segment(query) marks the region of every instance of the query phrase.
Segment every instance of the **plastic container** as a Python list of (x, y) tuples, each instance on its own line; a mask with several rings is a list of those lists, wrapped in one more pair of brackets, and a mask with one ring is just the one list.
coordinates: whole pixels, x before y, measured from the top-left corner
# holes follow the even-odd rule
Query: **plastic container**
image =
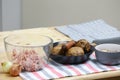
[(38, 34), (34, 34), (30, 33), (32, 34), (18, 34), (10, 35), (4, 38), (5, 49), (9, 60), (13, 62), (13, 63), (17, 63), (21, 65), (22, 66), (22, 70), (29, 71), (36, 71), (41, 69), (46, 65), (48, 64), (48, 57), (52, 48), (53, 44), (53, 40), (50, 37), (44, 36)]

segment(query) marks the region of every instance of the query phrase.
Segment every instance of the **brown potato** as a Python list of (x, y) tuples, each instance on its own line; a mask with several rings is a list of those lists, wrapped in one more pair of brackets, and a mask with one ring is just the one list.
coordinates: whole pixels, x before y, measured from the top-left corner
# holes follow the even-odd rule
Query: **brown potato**
[(66, 56), (77, 56), (84, 55), (84, 50), (80, 47), (73, 47), (71, 48), (67, 51)]
[(67, 50), (74, 46), (76, 42), (73, 40), (70, 41), (65, 44)]
[(53, 47), (52, 52), (53, 55), (63, 55), (65, 51), (65, 45), (63, 44), (58, 44), (57, 46)]
[(83, 49), (85, 52), (89, 52), (91, 47), (90, 43), (86, 40), (84, 39), (80, 39), (82, 40), (77, 41), (75, 45), (75, 46), (83, 48)]

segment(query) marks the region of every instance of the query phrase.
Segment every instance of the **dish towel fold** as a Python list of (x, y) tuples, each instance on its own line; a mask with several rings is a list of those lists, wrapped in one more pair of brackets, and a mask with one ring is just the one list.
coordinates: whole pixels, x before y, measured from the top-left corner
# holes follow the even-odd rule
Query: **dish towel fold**
[(86, 62), (82, 64), (70, 65), (64, 65), (56, 62), (52, 60), (51, 59), (47, 66), (42, 69), (42, 70), (34, 72), (24, 72), (20, 73), (20, 76), (25, 80), (44, 80), (48, 79), (61, 78), (69, 76), (81, 76), (87, 74), (96, 73), (108, 71), (114, 71), (120, 69), (120, 65), (113, 66), (109, 66), (101, 64), (100, 63), (96, 61), (95, 57), (95, 53), (94, 53), (90, 56), (90, 60), (89, 60)]
[(120, 37), (120, 31), (116, 28), (109, 25), (107, 23), (100, 19), (101, 20), (97, 20), (84, 23), (80, 24), (68, 25), (56, 27), (56, 31), (57, 30), (65, 35), (69, 36), (70, 38), (76, 41), (80, 39), (85, 39), (89, 41), (89, 42), (93, 42), (95, 40), (102, 39), (106, 39), (111, 38)]

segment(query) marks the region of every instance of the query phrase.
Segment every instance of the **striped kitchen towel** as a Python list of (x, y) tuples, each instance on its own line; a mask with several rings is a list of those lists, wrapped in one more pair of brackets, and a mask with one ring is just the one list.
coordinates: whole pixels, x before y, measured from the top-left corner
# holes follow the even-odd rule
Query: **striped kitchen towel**
[(69, 25), (61, 26), (56, 27), (56, 31), (57, 30), (65, 35), (69, 36), (70, 38), (76, 41), (81, 39), (85, 39), (89, 41), (89, 42), (93, 42), (94, 40), (101, 39), (105, 39), (109, 38), (120, 37), (120, 31), (116, 28), (109, 25), (107, 23), (100, 19), (101, 20), (97, 20), (84, 23), (80, 24)]
[(24, 72), (20, 73), (20, 76), (25, 80), (43, 80), (50, 79), (61, 78), (69, 76), (80, 76), (86, 74), (96, 73), (108, 71), (114, 71), (120, 69), (120, 65), (115, 66), (111, 66), (103, 65), (96, 61), (95, 57), (95, 53), (94, 53), (90, 56), (90, 60), (89, 60), (86, 62), (82, 64), (70, 65), (66, 65), (60, 64), (52, 60), (50, 61), (48, 65), (41, 70), (40, 71), (32, 72)]

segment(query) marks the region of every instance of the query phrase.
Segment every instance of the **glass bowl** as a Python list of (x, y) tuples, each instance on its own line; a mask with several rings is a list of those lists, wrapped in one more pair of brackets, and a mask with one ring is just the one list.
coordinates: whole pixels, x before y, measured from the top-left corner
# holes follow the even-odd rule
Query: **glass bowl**
[(52, 48), (53, 44), (53, 40), (49, 37), (37, 34), (12, 34), (14, 35), (10, 35), (4, 38), (5, 49), (7, 54), (8, 59), (14, 63), (17, 63), (21, 65), (22, 66), (22, 70), (27, 71), (36, 71), (42, 69), (46, 64), (47, 66), (48, 58), (48, 57)]

